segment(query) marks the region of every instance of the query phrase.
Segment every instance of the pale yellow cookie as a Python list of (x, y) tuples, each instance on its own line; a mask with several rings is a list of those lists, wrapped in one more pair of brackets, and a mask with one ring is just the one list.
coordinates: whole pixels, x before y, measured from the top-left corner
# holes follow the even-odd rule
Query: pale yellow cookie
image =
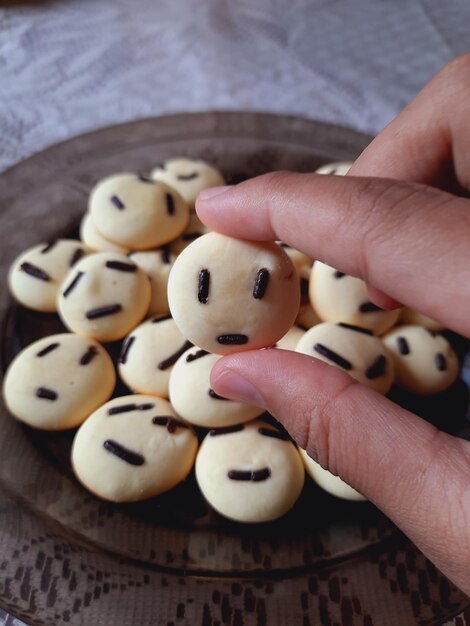
[(367, 501), (364, 496), (350, 486), (338, 476), (336, 476), (323, 468), (309, 456), (305, 450), (299, 449), (306, 471), (315, 483), (325, 491), (338, 498), (351, 501)]
[(123, 254), (127, 254), (130, 249), (120, 245), (104, 237), (98, 230), (90, 213), (86, 212), (83, 217), (80, 226), (80, 238), (88, 247), (95, 251), (99, 251), (106, 252), (104, 251), (117, 252)]
[(431, 330), (438, 332), (442, 331), (444, 328), (443, 324), (413, 309), (407, 307), (403, 307), (400, 317), (400, 323), (406, 325), (415, 325), (422, 326)]
[(315, 172), (316, 174), (331, 175), (344, 176), (348, 173), (350, 169), (353, 164), (352, 162), (332, 162), (321, 166)]
[(176, 257), (171, 251), (170, 245), (168, 244), (157, 250), (151, 251), (134, 252), (129, 254), (129, 258), (146, 273), (150, 281), (151, 289), (151, 299), (147, 315), (154, 316), (161, 314), (165, 314), (169, 312), (169, 308), (167, 290), (169, 276), (171, 269)]

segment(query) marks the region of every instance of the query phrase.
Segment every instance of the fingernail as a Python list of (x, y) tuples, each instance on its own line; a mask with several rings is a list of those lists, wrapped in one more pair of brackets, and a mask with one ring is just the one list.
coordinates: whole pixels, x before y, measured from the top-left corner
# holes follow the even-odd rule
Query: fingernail
[(223, 186), (220, 186), (204, 189), (198, 194), (198, 199), (203, 200), (208, 200), (219, 195), (232, 188), (232, 185), (227, 185)]
[(217, 387), (217, 393), (233, 400), (262, 407), (264, 407), (263, 399), (254, 385), (242, 376), (232, 370), (227, 368), (216, 374), (212, 384)]

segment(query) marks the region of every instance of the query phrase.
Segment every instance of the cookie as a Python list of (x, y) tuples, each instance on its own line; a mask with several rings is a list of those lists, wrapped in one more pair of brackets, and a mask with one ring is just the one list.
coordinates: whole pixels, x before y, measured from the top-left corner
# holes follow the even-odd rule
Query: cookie
[(148, 311), (148, 315), (153, 316), (161, 314), (165, 314), (169, 312), (169, 308), (167, 292), (168, 279), (173, 264), (177, 256), (171, 252), (170, 245), (167, 244), (161, 248), (153, 251), (133, 252), (128, 255), (130, 259), (146, 273), (150, 281), (151, 289), (151, 297)]
[(299, 307), (299, 280), (291, 261), (282, 249), (274, 243), (254, 242), (238, 240), (216, 233), (209, 233), (197, 239), (180, 254), (171, 271), (168, 286), (168, 297), (171, 312), (182, 333), (193, 343), (210, 352), (220, 354), (271, 346), (286, 333), (293, 323)]
[(193, 424), (207, 428), (214, 428), (230, 426), (251, 420), (265, 412), (261, 408), (233, 401), (218, 395), (210, 386), (210, 375), (212, 368), (221, 357), (207, 352), (197, 347), (192, 347), (182, 354), (175, 364), (171, 372), (169, 386), (169, 395), (172, 405), (178, 414), (185, 420)]
[(149, 280), (145, 273), (126, 256), (110, 252), (102, 252), (89, 256), (78, 262), (61, 285), (58, 301), (58, 312), (64, 324), (75, 333), (106, 342), (116, 340), (125, 336), (143, 319), (149, 307), (151, 290)]
[(171, 406), (166, 400), (146, 395), (131, 395), (113, 399), (93, 413), (77, 432), (72, 449), (72, 467), (79, 481), (90, 491), (101, 498), (116, 502), (128, 502), (144, 500), (168, 491), (186, 478), (193, 466), (198, 444), (196, 435), (192, 428), (178, 420)]
[(46, 337), (35, 342), (20, 352), (10, 365), (5, 376), (3, 392), (5, 402), (8, 409), (17, 419), (35, 428), (47, 430), (64, 430), (78, 426), (98, 407), (108, 400), (114, 389), (116, 377), (112, 361), (105, 349), (93, 340), (73, 334), (62, 333)]
[(298, 326), (294, 325), (289, 330), (282, 338), (278, 340), (274, 347), (277, 348), (286, 350), (295, 351), (297, 345), (305, 333), (305, 330)]
[(306, 332), (297, 344), (296, 351), (312, 356), (343, 370), (356, 380), (382, 394), (386, 394), (393, 383), (394, 377), (394, 369), (393, 362), (381, 339), (373, 335), (371, 331), (363, 328), (343, 323), (323, 323), (315, 326)]
[(309, 267), (312, 263), (311, 257), (296, 249), (283, 242), (276, 242), (282, 247), (291, 260), (299, 275), (300, 276), (303, 267), (305, 266)]
[(83, 217), (81, 222), (79, 231), (81, 240), (90, 248), (95, 251), (104, 251), (117, 252), (123, 254), (127, 254), (130, 249), (120, 245), (104, 237), (98, 230), (90, 213), (86, 212)]
[(351, 501), (366, 501), (365, 497), (357, 491), (351, 487), (339, 477), (324, 469), (308, 455), (305, 450), (298, 448), (304, 464), (307, 473), (317, 485), (330, 494), (338, 498)]
[(328, 163), (318, 168), (315, 172), (316, 174), (331, 175), (345, 176), (349, 171), (353, 163), (351, 162), (331, 162), (333, 163)]
[(186, 228), (189, 217), (189, 209), (187, 204), (175, 190), (166, 185), (132, 173), (125, 173), (111, 176), (99, 182), (91, 192), (89, 200), (89, 210), (96, 228), (104, 237), (128, 249), (143, 250), (160, 246), (177, 238)]
[(384, 343), (394, 360), (397, 385), (409, 391), (422, 395), (432, 395), (443, 391), (452, 385), (458, 376), (459, 368), (458, 358), (448, 341), (441, 335), (437, 335), (434, 331), (418, 326), (407, 325), (409, 326), (400, 326), (386, 334), (383, 338)]
[(381, 309), (371, 302), (368, 295), (366, 283), (361, 279), (350, 276), (323, 263), (316, 261), (311, 272), (309, 287), (309, 293), (312, 306), (322, 321), (337, 322), (343, 322), (369, 329), (377, 335), (383, 334), (397, 322), (400, 314), (400, 309), (390, 310)]
[(399, 323), (406, 325), (415, 325), (422, 326), (431, 330), (438, 332), (442, 331), (444, 327), (441, 323), (413, 309), (406, 307), (404, 307), (401, 312)]
[(89, 254), (89, 250), (79, 240), (59, 239), (48, 243), (42, 243), (27, 250), (17, 257), (9, 270), (8, 279), (9, 288), (12, 295), (20, 304), (31, 309), (44, 312), (55, 312), (57, 308), (57, 294), (62, 281), (71, 269), (84, 256)]
[(120, 354), (118, 368), (121, 379), (135, 392), (168, 398), (168, 389), (171, 371), (178, 358), (192, 345), (184, 339), (171, 316), (159, 316), (145, 322), (133, 330), (131, 334), (124, 340)]
[(201, 221), (198, 217), (196, 213), (191, 213), (188, 225), (180, 237), (171, 243), (171, 250), (175, 255), (179, 255), (190, 243), (202, 235), (210, 231)]
[(155, 180), (163, 182), (176, 189), (193, 210), (195, 202), (199, 192), (206, 188), (225, 185), (225, 181), (221, 173), (213, 166), (201, 160), (186, 158), (175, 158), (166, 161), (163, 165), (156, 168), (151, 172), (151, 177)]
[(202, 443), (195, 464), (197, 482), (205, 498), (214, 509), (224, 516), (240, 522), (264, 522), (276, 519), (285, 514), (294, 504), (301, 493), (304, 482), (304, 468), (297, 448), (285, 434), (269, 424), (256, 420), (255, 421), (209, 432)]
[(307, 330), (312, 327), (318, 324), (322, 321), (318, 316), (312, 307), (310, 303), (300, 306), (299, 311), (296, 318), (295, 324), (301, 328)]

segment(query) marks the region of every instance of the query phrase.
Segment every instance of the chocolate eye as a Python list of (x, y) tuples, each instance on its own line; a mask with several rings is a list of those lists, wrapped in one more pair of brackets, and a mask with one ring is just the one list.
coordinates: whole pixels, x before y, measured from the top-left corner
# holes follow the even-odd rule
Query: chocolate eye
[(173, 196), (168, 193), (165, 195), (166, 205), (168, 215), (173, 216), (175, 213), (175, 205)]
[(209, 431), (209, 436), (213, 437), (222, 435), (229, 434), (242, 431), (244, 429), (244, 425), (242, 424), (237, 424), (239, 425), (235, 425), (221, 428), (213, 429)]
[(286, 441), (289, 441), (289, 438), (287, 434), (283, 432), (276, 430), (268, 428), (260, 427), (258, 430), (259, 434), (270, 437)]
[(209, 293), (210, 279), (210, 273), (208, 269), (204, 269), (199, 272), (198, 289), (198, 299), (200, 303), (206, 304), (208, 300)]
[(111, 195), (110, 201), (114, 206), (115, 207), (120, 210), (123, 210), (125, 207), (124, 203), (122, 202), (118, 196), (114, 195), (112, 197)]
[(263, 268), (258, 271), (255, 282), (253, 290), (253, 296), (255, 299), (259, 299), (263, 298), (267, 288), (270, 276), (269, 271), (265, 268)]

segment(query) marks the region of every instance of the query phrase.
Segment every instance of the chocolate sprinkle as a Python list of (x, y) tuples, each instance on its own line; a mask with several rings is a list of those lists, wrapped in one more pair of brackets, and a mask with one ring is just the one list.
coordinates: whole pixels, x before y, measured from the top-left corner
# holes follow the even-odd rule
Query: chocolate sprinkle
[(259, 299), (263, 298), (267, 288), (270, 276), (269, 271), (265, 268), (263, 268), (258, 271), (253, 290), (253, 296), (255, 299)]
[(339, 279), (345, 276), (345, 273), (342, 272), (338, 270), (335, 270), (334, 275), (333, 273), (334, 278)]
[(119, 271), (128, 273), (132, 273), (136, 272), (138, 268), (135, 264), (131, 264), (125, 263), (118, 261), (108, 261), (104, 264), (107, 268), (112, 269)]
[(175, 213), (175, 208), (174, 199), (172, 195), (168, 193), (165, 194), (165, 195), (167, 211), (169, 215), (173, 216)]
[(208, 392), (208, 395), (212, 398), (216, 400), (230, 401), (228, 400), (230, 399), (221, 396), (216, 393), (211, 387)]
[(289, 437), (286, 433), (277, 430), (261, 427), (257, 431), (262, 435), (282, 440), (287, 441), (289, 441)]
[(122, 306), (119, 304), (112, 304), (87, 311), (85, 315), (87, 319), (95, 319), (111, 315), (118, 313), (122, 310)]
[(222, 435), (229, 434), (242, 431), (244, 429), (244, 425), (242, 424), (239, 424), (231, 426), (215, 429), (211, 429), (209, 432), (209, 436), (213, 437), (216, 436)]
[(63, 297), (67, 297), (76, 286), (84, 274), (84, 272), (80, 271), (79, 271), (76, 275), (75, 277), (63, 293)]
[(210, 353), (202, 349), (200, 349), (194, 353), (190, 354), (186, 357), (186, 362), (191, 362), (200, 358)]
[(72, 267), (81, 259), (84, 254), (84, 250), (81, 248), (77, 248), (72, 255), (70, 259), (69, 266)]
[(84, 353), (80, 360), (80, 365), (88, 365), (97, 355), (98, 357), (99, 352), (97, 347), (92, 345), (93, 346), (90, 346), (86, 353)]
[(208, 302), (209, 291), (210, 281), (210, 273), (208, 269), (203, 269), (199, 272), (198, 289), (198, 299), (200, 303), (205, 304)]
[(47, 253), (57, 244), (57, 240), (54, 240), (54, 241), (47, 243), (45, 247), (41, 250), (41, 254), (43, 254)]
[(447, 369), (447, 361), (445, 356), (441, 353), (437, 353), (435, 356), (435, 364), (438, 371), (446, 371)]
[(135, 336), (128, 336), (123, 343), (121, 351), (118, 359), (119, 363), (124, 364), (127, 362), (127, 358), (131, 347), (135, 340)]
[(171, 249), (169, 244), (166, 244), (162, 246), (161, 250), (161, 254), (162, 262), (165, 264), (170, 264), (171, 262), (170, 255)]
[(51, 343), (36, 354), (37, 357), (42, 357), (48, 354), (57, 348), (60, 344), (58, 343)]
[(354, 325), (349, 324), (340, 322), (337, 325), (343, 328), (353, 331), (365, 334), (371, 336), (373, 336), (373, 332), (370, 330), (366, 328), (361, 327)]
[(35, 278), (42, 280), (46, 282), (51, 282), (51, 277), (43, 270), (29, 262), (23, 262), (19, 269), (29, 275)]
[(178, 174), (177, 179), (183, 181), (187, 181), (192, 180), (200, 176), (199, 175), (197, 172), (193, 172), (191, 173), (186, 175), (182, 174), (179, 175)]
[(322, 344), (318, 343), (313, 346), (315, 351), (328, 359), (340, 367), (347, 370), (352, 370), (352, 364), (347, 360), (338, 354)]
[(153, 319), (151, 323), (154, 324), (170, 319), (172, 319), (171, 313), (166, 315), (158, 316)]
[(167, 429), (170, 434), (174, 433), (178, 427), (187, 429), (188, 427), (187, 425), (181, 422), (177, 421), (174, 417), (170, 416), (157, 416), (152, 418), (152, 423), (156, 425), (166, 426)]
[(115, 195), (111, 196), (110, 200), (113, 205), (120, 210), (121, 210), (125, 208), (125, 206), (121, 200)]
[(58, 397), (58, 393), (54, 391), (44, 387), (41, 387), (36, 390), (36, 396), (41, 399), (46, 399), (51, 401), (55, 401)]
[(248, 343), (248, 337), (243, 334), (227, 334), (225, 335), (221, 335), (216, 338), (219, 344), (226, 345), (242, 345)]
[(158, 364), (158, 369), (163, 371), (167, 369), (176, 363), (176, 362), (184, 352), (194, 345), (190, 342), (186, 340), (182, 347), (169, 357)]
[(103, 446), (107, 451), (116, 456), (122, 460), (132, 465), (136, 466), (140, 466), (144, 464), (145, 460), (143, 456), (130, 450), (126, 448), (120, 444), (112, 440), (104, 440)]
[(408, 342), (405, 337), (399, 336), (396, 341), (399, 353), (402, 355), (407, 355), (411, 353), (410, 348)]
[(359, 311), (363, 313), (378, 312), (383, 312), (383, 309), (382, 309), (370, 301), (362, 303), (359, 307)]
[(107, 412), (108, 415), (115, 415), (136, 410), (144, 411), (152, 409), (155, 405), (152, 403), (136, 404), (130, 403), (122, 405), (119, 406), (111, 407)]
[(375, 360), (373, 364), (367, 369), (366, 368), (365, 374), (367, 379), (371, 380), (375, 379), (384, 375), (386, 367), (386, 359), (384, 355), (379, 355)]
[(268, 468), (263, 468), (263, 469), (251, 471), (235, 470), (230, 470), (227, 475), (231, 480), (242, 481), (246, 481), (259, 482), (263, 481), (267, 479), (271, 476), (271, 470)]

